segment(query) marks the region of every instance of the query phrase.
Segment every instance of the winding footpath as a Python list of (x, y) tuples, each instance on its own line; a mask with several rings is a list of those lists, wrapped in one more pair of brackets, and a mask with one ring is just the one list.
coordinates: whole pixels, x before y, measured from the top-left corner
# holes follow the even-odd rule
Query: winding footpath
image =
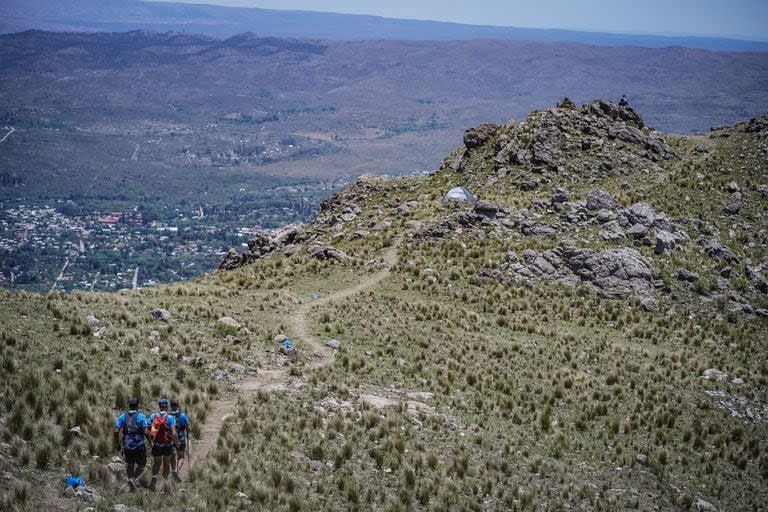
[[(309, 312), (315, 307), (346, 298), (372, 288), (388, 276), (391, 269), (397, 262), (397, 249), (394, 245), (387, 248), (383, 255), (385, 268), (366, 277), (354, 286), (340, 290), (314, 301), (302, 303), (288, 320), (288, 327), (293, 333), (293, 339), (300, 341), (303, 353), (315, 356), (309, 363), (309, 368), (318, 368), (331, 363), (333, 359), (332, 350), (324, 345), (310, 330), (307, 319)], [(238, 396), (249, 396), (261, 390), (268, 391), (285, 388), (289, 381), (289, 368), (284, 366), (279, 368), (267, 369), (260, 369), (257, 374), (238, 383), (235, 387), (237, 395), (219, 402), (212, 408), (201, 430), (200, 438), (195, 440), (192, 446), (194, 452), (191, 464), (195, 464), (205, 459), (216, 444), (222, 426), (227, 417), (234, 412)]]

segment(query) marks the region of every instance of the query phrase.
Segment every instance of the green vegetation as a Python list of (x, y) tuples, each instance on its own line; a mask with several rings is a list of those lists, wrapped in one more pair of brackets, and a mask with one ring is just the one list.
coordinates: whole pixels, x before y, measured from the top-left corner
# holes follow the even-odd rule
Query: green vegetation
[[(253, 264), (193, 280), (130, 292), (38, 295), (7, 291), (0, 292), (0, 419), (0, 474), (9, 474), (0, 499), (4, 508), (32, 509), (43, 504), (85, 505), (63, 495), (61, 479), (68, 467), (80, 467), (104, 499), (95, 506), (106, 511), (119, 503), (143, 509), (210, 510), (689, 510), (701, 499), (722, 510), (760, 510), (768, 500), (768, 319), (734, 307), (733, 292), (755, 311), (766, 306), (766, 297), (746, 271), (766, 258), (765, 201), (757, 187), (767, 181), (762, 139), (738, 128), (710, 137), (667, 139), (676, 155), (655, 166), (628, 165), (623, 174), (561, 175), (522, 164), (500, 177), (487, 158), (499, 139), (491, 139), (458, 170), (449, 166), (426, 178), (364, 179), (330, 200), (305, 232), (305, 245), (330, 245), (349, 256), (319, 260), (303, 250), (289, 257), (278, 250)], [(598, 185), (626, 205), (643, 201), (677, 219), (693, 234), (717, 238), (737, 256), (726, 279), (723, 262), (708, 256), (694, 238), (666, 255), (631, 240), (604, 240), (589, 222), (543, 236), (533, 236), (486, 221), (430, 235), (448, 219), (469, 217), (473, 206), (441, 203), (442, 194), (454, 185), (467, 185), (481, 198), (497, 201), (514, 212), (546, 202), (536, 222), (557, 223), (560, 216), (546, 207), (555, 186), (568, 186), (575, 201)], [(181, 397), (196, 425), (191, 438), (211, 445), (209, 456), (196, 459), (181, 485), (164, 485), (166, 492), (132, 494), (109, 472), (111, 427), (118, 410), (134, 392), (149, 402), (164, 394)], [(658, 311), (648, 312), (637, 298), (614, 300), (600, 297), (586, 281), (570, 287), (553, 281), (504, 279), (507, 253), (550, 250), (565, 236), (594, 251), (630, 245), (658, 268)], [(220, 420), (215, 405), (235, 403), (216, 441), (200, 438), (204, 423)], [(738, 181), (743, 191), (739, 217), (722, 213), (728, 181)], [(300, 350), (297, 358), (279, 356), (274, 338), (287, 334)], [(383, 276), (381, 260), (390, 246), (397, 251), (397, 260)], [(542, 179), (538, 188), (522, 191), (517, 184), (534, 176)], [(155, 319), (150, 312), (159, 307), (172, 312), (168, 323)], [(241, 392), (227, 385), (227, 377), (253, 384)], [(334, 354), (319, 345), (331, 339), (341, 342)], [(576, 165), (600, 169), (588, 153)], [(697, 274), (696, 280), (680, 280), (680, 269)], [(230, 316), (240, 327), (218, 321)], [(708, 154), (694, 149), (708, 143)], [(355, 210), (350, 221), (338, 220)]]

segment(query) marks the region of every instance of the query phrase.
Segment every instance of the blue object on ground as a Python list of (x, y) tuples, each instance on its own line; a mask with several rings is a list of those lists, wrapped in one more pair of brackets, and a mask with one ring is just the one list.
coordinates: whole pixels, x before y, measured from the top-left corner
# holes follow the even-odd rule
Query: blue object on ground
[(68, 475), (66, 479), (67, 486), (75, 488), (79, 487), (83, 487), (87, 486), (81, 476)]
[(287, 351), (288, 350), (292, 349), (292, 344), (289, 338), (284, 341), (284, 347)]

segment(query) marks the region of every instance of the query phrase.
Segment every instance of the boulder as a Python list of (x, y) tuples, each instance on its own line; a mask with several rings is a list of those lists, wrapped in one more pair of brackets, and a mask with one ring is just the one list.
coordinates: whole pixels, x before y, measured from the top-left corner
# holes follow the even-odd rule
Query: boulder
[(717, 508), (710, 503), (700, 498), (699, 498), (694, 505), (694, 509), (699, 512), (717, 512)]
[(336, 350), (340, 349), (341, 345), (339, 341), (335, 339), (331, 339), (331, 340), (326, 341), (325, 345), (335, 350)]
[(359, 399), (362, 403), (367, 405), (377, 410), (388, 408), (397, 407), (398, 402), (382, 396), (370, 394), (362, 394)]
[(701, 378), (707, 380), (717, 381), (718, 382), (727, 379), (728, 375), (724, 372), (720, 370), (713, 368), (709, 368), (702, 373)]
[(656, 243), (654, 250), (656, 254), (663, 255), (668, 254), (676, 248), (678, 240), (676, 236), (664, 230), (658, 230), (655, 235)]
[(731, 250), (724, 246), (719, 242), (713, 239), (708, 240), (702, 237), (697, 240), (697, 241), (703, 248), (706, 254), (711, 258), (725, 261), (733, 264), (738, 263), (739, 259)]
[(727, 183), (726, 188), (728, 192), (733, 193), (740, 192), (740, 188), (738, 184), (734, 181), (731, 181)]
[(626, 230), (626, 235), (636, 240), (642, 239), (647, 236), (649, 229), (644, 225), (639, 223), (635, 224)]
[(331, 246), (316, 246), (312, 248), (311, 247), (310, 252), (311, 256), (322, 261), (323, 260), (345, 260), (350, 258), (343, 252)]
[(603, 210), (618, 211), (622, 209), (621, 205), (611, 196), (607, 192), (596, 189), (588, 192), (586, 207), (590, 210), (596, 211)]
[(463, 141), (465, 146), (469, 151), (485, 144), (489, 140), (498, 132), (499, 126), (491, 123), (486, 123), (470, 129), (466, 130)]
[(172, 316), (170, 312), (168, 310), (160, 308), (156, 308), (152, 311), (152, 315), (157, 319), (167, 322), (171, 320)]
[(234, 328), (239, 330), (242, 326), (241, 324), (231, 317), (227, 316), (218, 319), (218, 323), (225, 326)]
[(509, 211), (506, 207), (500, 204), (485, 200), (479, 200), (475, 205), (474, 212), (485, 217), (494, 218), (507, 215)]
[(738, 203), (729, 203), (724, 206), (723, 210), (726, 215), (737, 215), (740, 213), (741, 205)]
[(569, 199), (569, 191), (564, 188), (556, 188), (551, 199), (551, 204), (561, 204), (567, 202)]
[(698, 273), (690, 271), (686, 269), (679, 269), (677, 273), (677, 279), (681, 281), (689, 282), (693, 282), (697, 281), (700, 277)]
[(626, 237), (625, 236), (625, 233), (621, 228), (618, 222), (614, 220), (604, 224), (603, 229), (600, 234), (603, 239), (608, 240), (614, 240)]
[(86, 318), (86, 321), (90, 327), (97, 327), (101, 322), (98, 318), (92, 315), (88, 315)]

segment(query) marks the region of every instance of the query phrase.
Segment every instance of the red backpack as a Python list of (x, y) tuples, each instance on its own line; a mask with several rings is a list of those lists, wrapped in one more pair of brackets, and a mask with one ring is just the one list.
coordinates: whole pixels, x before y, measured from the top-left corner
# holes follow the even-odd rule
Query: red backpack
[(172, 443), (172, 438), (170, 430), (167, 424), (168, 415), (156, 414), (154, 417), (151, 427), (150, 434), (155, 444), (162, 445), (167, 445)]

